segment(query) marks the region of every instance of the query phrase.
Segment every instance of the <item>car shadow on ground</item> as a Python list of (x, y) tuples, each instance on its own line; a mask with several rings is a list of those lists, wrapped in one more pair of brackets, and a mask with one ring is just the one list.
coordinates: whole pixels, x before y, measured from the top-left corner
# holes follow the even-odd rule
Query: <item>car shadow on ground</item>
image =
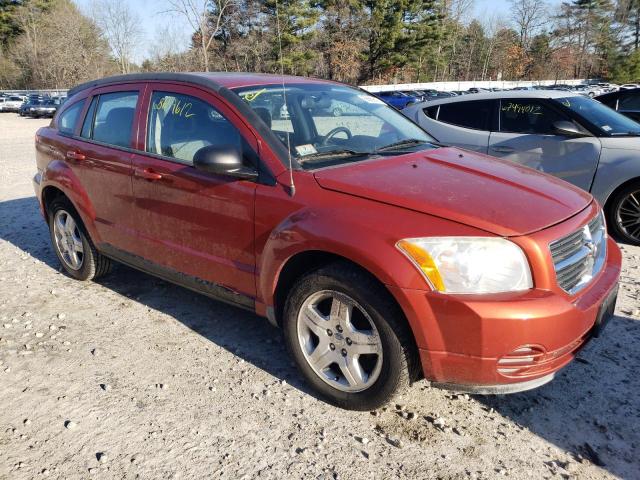
[[(508, 395), (473, 395), (474, 399), (483, 404), (487, 410), (496, 412), (569, 453), (577, 461), (588, 461), (621, 478), (630, 478), (640, 471), (640, 399), (637, 394), (640, 390), (640, 379), (637, 373), (640, 366), (640, 351), (637, 347), (640, 341), (640, 321), (618, 315), (611, 319), (602, 336), (589, 342), (571, 364), (559, 372), (551, 383), (534, 390)], [(550, 458), (548, 464), (551, 470), (565, 465)]]
[[(267, 320), (247, 311), (209, 298), (205, 296), (120, 264), (115, 264), (112, 272), (97, 283), (119, 294), (172, 317), (210, 341), (302, 391), (315, 397), (315, 393), (307, 387), (290, 360), (283, 342), (281, 331), (272, 326)], [(47, 226), (40, 214), (35, 196), (0, 202), (0, 239), (6, 241), (57, 271), (62, 271), (60, 264), (52, 248)]]
[[(553, 382), (533, 391), (503, 396), (472, 396), (488, 410), (496, 412), (574, 456), (577, 460), (584, 458), (619, 477), (629, 477), (629, 472), (637, 471), (640, 442), (640, 378), (637, 374), (640, 369), (640, 321), (618, 315), (611, 320), (602, 337), (589, 343), (572, 364), (559, 373)], [(102, 286), (174, 318), (201, 336), (309, 395), (316, 396), (306, 385), (290, 360), (283, 343), (281, 333), (266, 321), (249, 312), (224, 304), (119, 264), (112, 273), (98, 282)], [(58, 261), (51, 248), (47, 226), (40, 216), (35, 197), (0, 202), (0, 238), (57, 270), (61, 270)], [(560, 465), (554, 465), (555, 460), (549, 456), (550, 469)]]

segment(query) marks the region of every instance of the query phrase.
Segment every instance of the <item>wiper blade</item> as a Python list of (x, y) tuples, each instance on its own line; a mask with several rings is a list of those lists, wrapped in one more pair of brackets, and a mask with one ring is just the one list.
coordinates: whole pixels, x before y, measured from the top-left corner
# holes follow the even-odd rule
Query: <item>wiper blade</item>
[(612, 136), (640, 136), (640, 132), (638, 131), (629, 131), (627, 132), (616, 132), (609, 134)]
[(369, 155), (373, 152), (363, 151), (356, 151), (348, 149), (341, 149), (339, 150), (334, 150), (322, 152), (319, 152), (303, 156), (298, 158), (298, 161), (303, 163), (310, 160), (315, 160), (324, 158), (329, 157), (354, 156), (362, 156)]
[(379, 148), (374, 151), (379, 152), (387, 150), (391, 150), (402, 147), (428, 143), (424, 141), (416, 139), (405, 139)]

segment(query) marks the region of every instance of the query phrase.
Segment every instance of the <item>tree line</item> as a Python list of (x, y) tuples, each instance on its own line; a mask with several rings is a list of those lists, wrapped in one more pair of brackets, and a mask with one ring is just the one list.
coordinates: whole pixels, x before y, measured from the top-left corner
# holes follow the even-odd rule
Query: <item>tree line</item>
[[(558, 6), (535, 0), (511, 0), (507, 12), (484, 12), (477, 18), (472, 0), (165, 0), (166, 14), (180, 16), (192, 31), (190, 47), (178, 50), (175, 32), (167, 24), (145, 40), (141, 20), (124, 0), (94, 0), (90, 12), (81, 12), (71, 0), (0, 0), (0, 88), (61, 88), (110, 74), (138, 71), (241, 71), (308, 75), (356, 84), (478, 80), (519, 80), (597, 78), (626, 82), (640, 79), (640, 0), (568, 0)], [(145, 60), (135, 63), (135, 53), (143, 43), (149, 45)]]

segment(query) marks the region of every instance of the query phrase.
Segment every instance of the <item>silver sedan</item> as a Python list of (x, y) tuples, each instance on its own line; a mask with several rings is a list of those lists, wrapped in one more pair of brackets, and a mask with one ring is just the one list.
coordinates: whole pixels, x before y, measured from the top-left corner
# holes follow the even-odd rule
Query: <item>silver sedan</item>
[(589, 98), (569, 92), (568, 91), (521, 91), (486, 93), (455, 97), (420, 103), (404, 109), (402, 113), (415, 121), (443, 144), (453, 145), (513, 161), (561, 178), (592, 193), (604, 207), (610, 231), (621, 241), (640, 245), (640, 124)]

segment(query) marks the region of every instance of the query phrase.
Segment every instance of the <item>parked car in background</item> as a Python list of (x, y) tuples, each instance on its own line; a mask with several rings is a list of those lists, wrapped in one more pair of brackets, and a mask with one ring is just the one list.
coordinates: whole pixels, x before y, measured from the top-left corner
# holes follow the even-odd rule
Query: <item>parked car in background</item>
[(35, 111), (35, 108), (39, 106), (44, 100), (41, 98), (33, 97), (29, 100), (28, 100), (22, 104), (19, 110), (19, 114), (22, 116), (31, 116), (31, 111)]
[(49, 98), (42, 101), (36, 104), (32, 104), (27, 110), (27, 115), (34, 118), (41, 118), (45, 117), (52, 118), (55, 114), (60, 105), (60, 100), (58, 99)]
[(387, 91), (385, 92), (374, 92), (373, 94), (382, 100), (389, 105), (395, 108), (400, 110), (412, 104), (419, 102), (418, 98), (399, 91)]
[(640, 88), (640, 84), (636, 83), (628, 83), (626, 84), (620, 85), (619, 89), (621, 90), (625, 90), (634, 89)]
[[(340, 407), (372, 411), (423, 375), (439, 386), (478, 393), (507, 393), (534, 388), (550, 381), (593, 335), (598, 335), (614, 311), (621, 263), (620, 249), (606, 234), (601, 210), (589, 193), (538, 172), (455, 148), (442, 148), (423, 130), (373, 95), (338, 83), (306, 78), (251, 74), (146, 74), (125, 75), (91, 82), (75, 88), (50, 125), (37, 131), (35, 191), (50, 231), (53, 248), (67, 275), (85, 281), (106, 274), (113, 259), (264, 316), (283, 328), (286, 345), (302, 374), (319, 395)], [(358, 115), (339, 117), (314, 114), (314, 104), (324, 98), (349, 104)], [(285, 98), (290, 120), (272, 121), (268, 108), (270, 97)]]
[(442, 143), (457, 146), (513, 161), (563, 179), (593, 194), (604, 207), (610, 230), (618, 239), (640, 246), (640, 125), (596, 101), (570, 92), (547, 90), (549, 91), (505, 92), (476, 95), (472, 97), (443, 99), (410, 107), (402, 112), (418, 123)]
[(622, 114), (636, 121), (640, 121), (640, 88), (635, 89), (625, 89), (609, 93), (595, 97), (595, 99)]
[(4, 111), (3, 110), (4, 103), (6, 102), (7, 98), (3, 96), (0, 96), (0, 112)]
[(23, 102), (23, 98), (18, 96), (10, 96), (5, 98), (3, 105), (2, 112), (18, 112)]

